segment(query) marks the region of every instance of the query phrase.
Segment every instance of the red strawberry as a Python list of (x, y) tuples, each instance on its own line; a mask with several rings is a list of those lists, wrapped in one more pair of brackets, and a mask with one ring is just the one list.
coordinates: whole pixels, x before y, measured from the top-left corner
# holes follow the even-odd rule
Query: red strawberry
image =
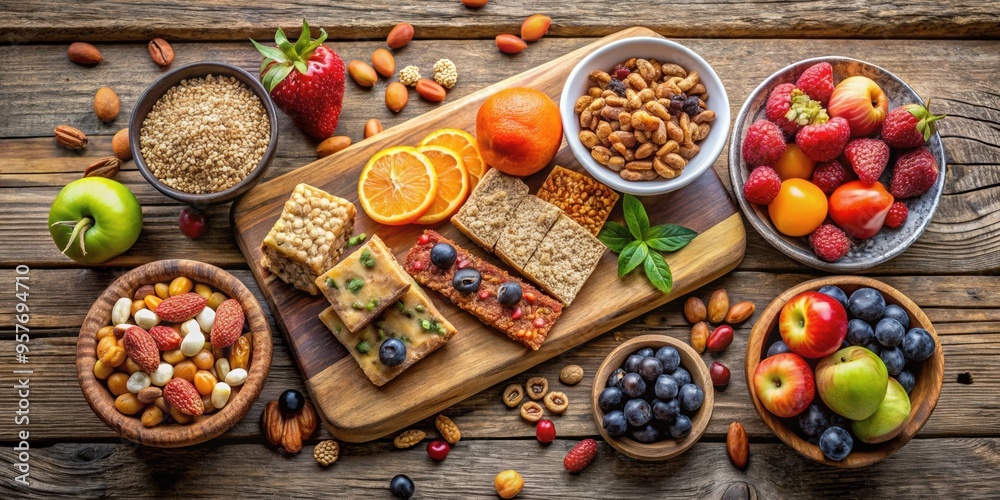
[(155, 342), (158, 349), (162, 351), (174, 350), (179, 348), (182, 341), (182, 338), (176, 330), (170, 327), (163, 325), (156, 325), (149, 330), (148, 332)]
[(933, 154), (925, 146), (903, 154), (897, 158), (890, 184), (890, 193), (897, 199), (907, 198), (920, 195), (928, 191), (936, 182), (938, 175), (938, 166)]
[(159, 350), (152, 336), (145, 330), (138, 326), (130, 326), (123, 336), (123, 344), (126, 355), (134, 361), (144, 371), (150, 373), (154, 372), (158, 368), (160, 360)]
[(242, 332), (245, 320), (243, 309), (237, 300), (230, 298), (221, 303), (217, 308), (214, 322), (211, 331), (210, 339), (213, 347), (219, 347), (223, 348), (228, 347), (235, 343)]
[(817, 228), (814, 232), (809, 235), (809, 241), (817, 256), (821, 259), (827, 262), (835, 262), (846, 256), (850, 248), (850, 241), (845, 232), (833, 224), (823, 224)]
[(898, 107), (890, 111), (883, 122), (881, 134), (883, 140), (891, 147), (901, 149), (915, 148), (925, 144), (936, 131), (936, 122), (947, 115), (932, 115), (929, 111), (930, 100), (926, 107), (919, 104), (910, 104)]
[(861, 181), (870, 184), (878, 181), (889, 160), (889, 148), (882, 140), (863, 138), (858, 138), (850, 141), (845, 148), (844, 153), (850, 165)]
[(795, 86), (805, 92), (811, 98), (819, 102), (825, 107), (828, 103), (834, 89), (832, 70), (832, 65), (826, 62), (822, 62), (814, 65), (805, 70), (800, 76), (796, 82)]
[(308, 24), (303, 20), (302, 33), (294, 46), (286, 37), (282, 30), (278, 29), (275, 36), (276, 48), (262, 45), (251, 40), (264, 57), (261, 67), (261, 80), (276, 105), (304, 132), (318, 139), (325, 139), (332, 136), (337, 126), (344, 93), (345, 70), (343, 62), (337, 53), (323, 45), (328, 33), (321, 29), (319, 39), (311, 40)]
[(750, 166), (767, 165), (772, 165), (778, 161), (785, 152), (786, 148), (786, 141), (781, 129), (774, 123), (765, 119), (754, 122), (748, 129), (741, 149), (744, 158)]
[(820, 188), (824, 193), (828, 195), (832, 193), (840, 186), (846, 182), (847, 174), (846, 168), (836, 160), (817, 164), (813, 172), (812, 182)]
[(598, 449), (598, 444), (594, 439), (588, 438), (576, 444), (567, 454), (564, 460), (564, 467), (569, 471), (575, 473), (581, 471), (589, 465), (595, 457)]
[(200, 312), (207, 305), (207, 300), (196, 293), (190, 292), (169, 297), (161, 302), (154, 311), (159, 318), (163, 321), (173, 323), (179, 323), (192, 318)]
[(908, 216), (908, 209), (906, 205), (899, 201), (896, 201), (891, 205), (888, 213), (884, 221), (884, 225), (891, 228), (898, 228), (904, 224)]
[(744, 186), (743, 191), (745, 199), (751, 203), (765, 205), (770, 204), (777, 196), (781, 186), (781, 180), (778, 174), (773, 168), (766, 166), (762, 166), (753, 170), (750, 174)]
[(162, 388), (162, 395), (167, 403), (181, 412), (185, 414), (195, 416), (202, 415), (204, 411), (204, 404), (200, 395), (194, 385), (186, 379), (180, 378), (173, 378)]
[(840, 117), (834, 117), (825, 122), (821, 119), (817, 119), (814, 123), (802, 127), (796, 135), (795, 142), (806, 156), (817, 162), (831, 161), (837, 158), (843, 151), (850, 137), (850, 127), (848, 122)]

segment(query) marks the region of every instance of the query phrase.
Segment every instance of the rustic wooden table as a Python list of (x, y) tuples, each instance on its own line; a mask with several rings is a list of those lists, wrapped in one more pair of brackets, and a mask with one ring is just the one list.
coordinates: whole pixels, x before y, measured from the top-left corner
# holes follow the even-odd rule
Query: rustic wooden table
[[(515, 468), (526, 477), (522, 498), (621, 498), (641, 495), (716, 498), (749, 485), (762, 497), (801, 498), (822, 496), (995, 497), (1000, 469), (1000, 381), (995, 361), (1000, 352), (1000, 154), (1000, 12), (992, 0), (947, 1), (918, 0), (889, 5), (825, 1), (796, 3), (734, 2), (659, 5), (631, 3), (492, 0), (483, 10), (467, 10), (458, 1), (376, 0), (349, 5), (318, 1), (244, 7), (232, 0), (213, 0), (196, 5), (176, 0), (72, 3), (37, 0), (5, 5), (0, 15), (0, 242), (0, 329), (0, 461), (3, 465), (0, 497), (103, 496), (156, 497), (274, 496), (303, 497), (388, 497), (388, 479), (401, 472), (415, 479), (419, 498), (495, 497), (491, 478), (502, 469)], [(61, 186), (80, 177), (84, 166), (110, 152), (111, 135), (127, 124), (129, 111), (144, 88), (163, 72), (150, 62), (144, 43), (156, 35), (177, 43), (174, 67), (197, 61), (223, 60), (255, 71), (260, 58), (246, 38), (270, 40), (277, 25), (295, 32), (303, 16), (332, 35), (330, 45), (345, 59), (367, 59), (396, 21), (414, 24), (417, 40), (396, 54), (398, 63), (429, 68), (438, 58), (450, 57), (460, 70), (459, 84), (448, 94), (450, 101), (628, 26), (645, 25), (692, 48), (713, 65), (728, 89), (734, 114), (752, 89), (773, 71), (804, 58), (833, 54), (863, 59), (893, 71), (949, 118), (940, 124), (948, 165), (944, 196), (929, 229), (906, 253), (868, 273), (906, 292), (933, 319), (945, 349), (946, 373), (938, 408), (916, 438), (889, 459), (864, 470), (840, 470), (812, 464), (781, 444), (755, 414), (744, 384), (743, 353), (751, 321), (738, 328), (734, 345), (718, 358), (733, 369), (733, 384), (718, 394), (709, 430), (691, 451), (666, 463), (642, 463), (624, 457), (602, 442), (596, 462), (580, 475), (566, 474), (560, 461), (577, 439), (598, 434), (588, 404), (592, 379), (566, 390), (574, 405), (556, 421), (560, 439), (546, 447), (536, 443), (532, 428), (498, 401), (504, 385), (538, 374), (555, 382), (563, 365), (577, 363), (592, 375), (605, 355), (626, 338), (658, 332), (687, 340), (688, 330), (676, 301), (450, 408), (464, 438), (444, 463), (432, 463), (421, 450), (399, 451), (387, 440), (344, 445), (340, 462), (325, 470), (311, 458), (313, 445), (329, 436), (325, 430), (308, 442), (300, 456), (284, 457), (264, 446), (257, 425), (264, 403), (288, 388), (303, 389), (302, 380), (276, 326), (271, 377), (252, 411), (228, 433), (200, 446), (169, 450), (142, 447), (120, 439), (89, 410), (75, 377), (74, 350), (78, 328), (92, 301), (123, 271), (154, 259), (189, 257), (222, 266), (258, 290), (230, 230), (229, 205), (210, 208), (210, 231), (199, 241), (186, 240), (176, 228), (181, 206), (149, 187), (130, 161), (118, 176), (138, 197), (146, 217), (142, 237), (132, 250), (101, 268), (85, 268), (61, 256), (44, 228), (49, 205)], [(738, 269), (695, 293), (704, 298), (716, 287), (763, 307), (782, 290), (820, 274), (783, 256), (747, 227), (747, 255)], [(349, 82), (339, 132), (360, 141), (364, 122), (374, 116), (390, 127), (432, 108), (418, 99), (396, 116), (385, 110), (380, 90), (364, 91)], [(515, 58), (499, 54), (491, 38), (502, 32), (515, 33), (524, 16), (543, 11), (554, 19), (549, 35)], [(315, 145), (282, 116), (278, 155), (267, 177), (277, 176), (315, 160)], [(30, 364), (15, 364), (15, 267), (30, 266)], [(725, 429), (732, 420), (743, 422), (752, 440), (749, 469), (732, 468), (724, 450)], [(113, 124), (99, 124), (90, 107), (95, 89), (111, 85), (122, 98), (123, 112)], [(92, 69), (76, 66), (66, 59), (67, 43), (81, 39), (97, 43), (106, 61)], [(80, 128), (91, 137), (91, 145), (80, 153), (56, 147), (50, 131), (63, 122)], [(19, 403), (15, 370), (30, 366), (29, 426), (13, 425)], [(18, 431), (30, 430), (30, 487), (16, 484)], [(714, 167), (727, 181), (725, 151)], [(957, 383), (962, 373), (971, 373), (972, 384)], [(427, 420), (417, 427), (434, 430)]]

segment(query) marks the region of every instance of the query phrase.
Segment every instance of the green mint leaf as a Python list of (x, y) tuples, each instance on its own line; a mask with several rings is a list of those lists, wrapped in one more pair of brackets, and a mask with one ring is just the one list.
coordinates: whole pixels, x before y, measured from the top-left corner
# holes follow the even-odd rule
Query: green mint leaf
[(598, 235), (598, 239), (611, 250), (616, 253), (621, 253), (624, 248), (634, 239), (627, 228), (620, 223), (609, 221), (603, 226)]
[(651, 283), (655, 287), (664, 293), (669, 294), (672, 288), (672, 275), (669, 266), (662, 256), (656, 252), (649, 252), (643, 263), (645, 272)]
[(619, 255), (618, 266), (618, 273), (619, 277), (623, 277), (640, 265), (646, 259), (649, 252), (646, 244), (641, 241), (633, 241), (626, 246)]
[(666, 224), (649, 228), (643, 235), (643, 239), (651, 249), (664, 252), (671, 252), (679, 250), (685, 246), (697, 236), (697, 232), (682, 226), (670, 224)]
[(642, 235), (649, 229), (649, 221), (645, 210), (641, 202), (635, 197), (625, 193), (623, 203), (624, 217), (629, 230), (636, 240), (644, 239)]

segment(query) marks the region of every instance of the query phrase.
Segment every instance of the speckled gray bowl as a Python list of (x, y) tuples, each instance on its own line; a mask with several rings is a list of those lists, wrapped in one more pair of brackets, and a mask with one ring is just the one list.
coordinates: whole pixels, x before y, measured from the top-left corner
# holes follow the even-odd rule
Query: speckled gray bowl
[[(815, 268), (834, 273), (858, 273), (890, 260), (905, 251), (926, 229), (938, 205), (943, 189), (946, 168), (943, 147), (939, 133), (932, 136), (927, 145), (934, 155), (939, 166), (939, 175), (936, 183), (928, 192), (918, 197), (904, 200), (909, 210), (909, 215), (904, 225), (896, 229), (884, 228), (874, 238), (867, 240), (854, 240), (849, 254), (838, 262), (828, 263), (816, 257), (805, 237), (791, 237), (779, 233), (771, 222), (765, 206), (750, 204), (741, 193), (750, 171), (741, 154), (741, 146), (748, 127), (754, 122), (764, 118), (766, 100), (775, 86), (785, 83), (793, 83), (804, 70), (819, 62), (828, 62), (833, 66), (834, 82), (838, 83), (848, 76), (861, 75), (870, 78), (878, 84), (889, 98), (889, 109), (913, 102), (923, 102), (912, 88), (889, 71), (866, 62), (850, 58), (828, 56), (804, 60), (781, 69), (769, 77), (754, 90), (742, 107), (734, 124), (729, 147), (730, 175), (735, 197), (751, 225), (773, 246), (796, 261)], [(888, 187), (895, 155), (880, 180)]]

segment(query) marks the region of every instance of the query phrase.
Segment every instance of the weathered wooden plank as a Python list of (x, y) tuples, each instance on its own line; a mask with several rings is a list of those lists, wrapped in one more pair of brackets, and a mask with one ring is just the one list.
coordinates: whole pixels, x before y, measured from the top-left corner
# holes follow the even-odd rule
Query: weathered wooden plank
[(256, 4), (251, 8), (235, 0), (202, 1), (196, 8), (180, 0), (123, 2), (113, 1), (94, 2), (81, 9), (52, 0), (37, 0), (9, 5), (0, 16), (0, 40), (20, 42), (86, 39), (99, 40), (146, 40), (152, 36), (194, 40), (223, 40), (270, 37), (277, 25), (295, 32), (305, 15), (314, 28), (325, 27), (332, 37), (342, 39), (383, 38), (394, 24), (403, 20), (414, 24), (418, 38), (491, 38), (502, 32), (515, 33), (524, 18), (536, 12), (548, 13), (554, 20), (549, 36), (602, 36), (639, 23), (669, 36), (834, 38), (861, 37), (941, 38), (994, 37), (1000, 32), (1000, 20), (994, 5), (987, 0), (940, 3), (929, 0), (916, 0), (886, 7), (880, 4), (824, 2), (741, 2), (732, 0), (676, 5), (665, 14), (661, 4), (584, 0), (567, 4), (558, 0), (524, 1), (492, 1), (482, 10), (465, 9), (458, 1), (378, 0), (358, 4), (315, 1)]

